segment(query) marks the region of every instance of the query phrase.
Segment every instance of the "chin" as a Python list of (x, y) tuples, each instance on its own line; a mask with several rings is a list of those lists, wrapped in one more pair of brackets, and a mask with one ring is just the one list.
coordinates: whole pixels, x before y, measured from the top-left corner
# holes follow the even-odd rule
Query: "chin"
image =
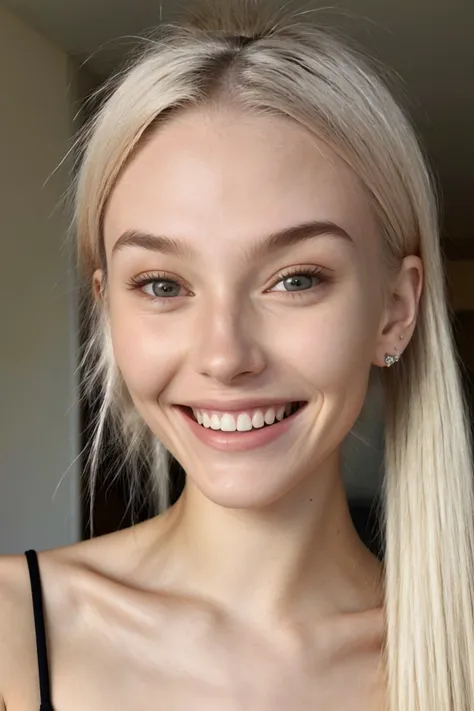
[(188, 475), (193, 487), (199, 490), (200, 494), (213, 503), (224, 508), (241, 509), (258, 509), (267, 507), (282, 499), (292, 488), (298, 484), (299, 479), (293, 475), (293, 481), (289, 481), (285, 473), (292, 469), (279, 472), (267, 462), (266, 466), (245, 465), (239, 466), (227, 466), (221, 470), (209, 467), (201, 475), (197, 471), (192, 477)]

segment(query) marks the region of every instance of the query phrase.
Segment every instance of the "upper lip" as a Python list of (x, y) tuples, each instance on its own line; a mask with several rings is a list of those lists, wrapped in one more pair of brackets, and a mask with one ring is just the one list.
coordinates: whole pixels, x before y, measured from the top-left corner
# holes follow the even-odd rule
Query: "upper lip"
[(198, 409), (226, 412), (230, 412), (243, 411), (260, 408), (278, 407), (291, 402), (303, 402), (295, 398), (282, 399), (266, 398), (257, 399), (253, 398), (238, 400), (217, 400), (205, 399), (197, 401), (189, 401), (185, 403), (180, 403), (181, 406), (189, 407), (193, 409)]

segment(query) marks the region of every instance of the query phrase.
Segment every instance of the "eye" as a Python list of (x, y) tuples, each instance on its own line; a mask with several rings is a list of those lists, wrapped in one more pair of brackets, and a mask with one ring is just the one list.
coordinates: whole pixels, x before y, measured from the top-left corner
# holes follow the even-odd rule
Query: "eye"
[(178, 277), (172, 278), (168, 275), (156, 273), (146, 273), (133, 277), (127, 284), (128, 288), (134, 291), (139, 291), (146, 297), (152, 301), (170, 302), (175, 298), (183, 296), (192, 295)]
[(307, 291), (318, 287), (326, 280), (322, 274), (322, 270), (318, 267), (313, 267), (309, 268), (296, 268), (279, 275), (278, 280), (271, 289), (271, 291), (286, 292), (296, 292)]
[(179, 296), (182, 288), (180, 284), (172, 280), (166, 279), (156, 279), (143, 285), (142, 288), (143, 292), (151, 297), (166, 298)]

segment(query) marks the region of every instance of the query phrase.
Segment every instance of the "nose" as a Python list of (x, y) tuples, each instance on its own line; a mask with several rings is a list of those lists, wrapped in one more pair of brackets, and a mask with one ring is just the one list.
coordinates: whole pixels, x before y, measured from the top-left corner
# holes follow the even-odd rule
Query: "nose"
[(196, 339), (194, 355), (196, 372), (223, 384), (229, 384), (246, 376), (256, 375), (262, 372), (265, 367), (264, 349), (258, 339), (258, 329), (249, 314), (245, 314), (243, 309), (238, 307), (233, 310), (222, 308), (218, 311), (214, 309), (208, 308), (207, 313), (199, 325), (199, 332)]

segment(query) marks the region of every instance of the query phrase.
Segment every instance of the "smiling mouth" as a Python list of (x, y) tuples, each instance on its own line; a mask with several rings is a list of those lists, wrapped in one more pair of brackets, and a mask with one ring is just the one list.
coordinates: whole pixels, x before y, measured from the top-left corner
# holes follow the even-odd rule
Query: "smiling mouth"
[(187, 406), (180, 406), (184, 414), (203, 428), (229, 433), (236, 432), (249, 432), (253, 430), (266, 429), (273, 427), (283, 420), (290, 418), (306, 404), (306, 401), (299, 401), (295, 402), (290, 402), (277, 407), (273, 407), (255, 408), (250, 411), (237, 413), (225, 412), (206, 411), (192, 408)]

